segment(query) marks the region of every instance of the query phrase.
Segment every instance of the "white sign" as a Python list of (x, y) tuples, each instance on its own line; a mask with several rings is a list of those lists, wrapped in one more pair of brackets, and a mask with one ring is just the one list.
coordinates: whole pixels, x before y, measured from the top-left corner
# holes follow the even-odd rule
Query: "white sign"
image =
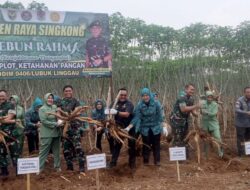
[(245, 153), (246, 155), (250, 155), (250, 142), (245, 142)]
[(184, 147), (171, 147), (173, 148), (169, 148), (170, 161), (173, 161), (186, 160), (186, 148)]
[(97, 154), (86, 156), (87, 162), (87, 169), (90, 170), (104, 168), (106, 168), (106, 156), (103, 152), (103, 154)]
[(37, 173), (39, 172), (39, 157), (36, 157), (32, 158), (26, 158), (18, 159), (18, 174), (22, 174)]

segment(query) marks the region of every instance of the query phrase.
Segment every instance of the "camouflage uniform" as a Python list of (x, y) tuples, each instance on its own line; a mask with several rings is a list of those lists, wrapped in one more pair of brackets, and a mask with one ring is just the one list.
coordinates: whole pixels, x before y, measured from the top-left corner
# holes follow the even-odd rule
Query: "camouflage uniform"
[[(1, 124), (0, 126), (0, 130), (1, 130), (7, 134), (9, 136), (13, 138), (5, 137), (5, 141), (6, 141), (8, 147), (6, 147), (4, 143), (1, 142), (0, 145), (0, 166), (2, 169), (5, 168), (7, 172), (8, 162), (8, 151), (9, 151), (13, 165), (16, 167), (17, 165), (17, 160), (19, 156), (19, 148), (18, 141), (13, 140), (18, 136), (16, 135), (14, 131), (16, 127), (15, 124)], [(14, 105), (7, 101), (0, 105), (0, 116), (7, 116), (9, 113), (16, 114)]]
[[(73, 170), (73, 159), (75, 155), (78, 159), (80, 172), (84, 172), (84, 161), (85, 163), (84, 156), (84, 152), (81, 146), (81, 122), (79, 122), (75, 120), (76, 121), (71, 121), (70, 126), (67, 132), (67, 136), (64, 140), (63, 145), (63, 149), (64, 157), (66, 161), (68, 170)], [(61, 102), (60, 106), (62, 110), (69, 113), (73, 111), (76, 107), (80, 106), (80, 103), (74, 98), (64, 98)]]
[(19, 157), (23, 156), (22, 155), (24, 142), (25, 137), (24, 133), (25, 123), (25, 115), (24, 108), (21, 106), (19, 97), (16, 95), (12, 95), (10, 99), (14, 99), (16, 103), (15, 109), (16, 111), (16, 119), (20, 121), (20, 123), (16, 125), (16, 127), (14, 131), (12, 132), (15, 134), (16, 138), (19, 142)]
[(174, 138), (173, 145), (176, 146), (186, 146), (186, 144), (184, 141), (185, 138), (188, 132), (188, 118), (190, 113), (185, 113), (181, 112), (180, 106), (192, 106), (194, 105), (194, 101), (193, 97), (187, 96), (186, 94), (182, 94), (184, 95), (179, 96), (175, 104), (172, 112), (170, 118), (171, 125), (173, 133)]
[[(108, 61), (104, 61), (104, 57), (105, 57), (110, 54), (110, 50), (109, 45), (106, 39), (100, 35), (101, 36), (96, 37), (92, 37), (86, 41), (86, 53), (89, 59), (90, 65), (87, 66), (96, 68), (98, 67), (103, 68), (108, 68), (109, 64), (109, 62)], [(101, 27), (101, 25), (100, 21), (94, 21), (90, 26), (90, 28), (94, 26), (98, 26)], [(98, 59), (102, 59), (102, 63), (99, 65), (95, 65), (94, 61)]]
[(90, 67), (96, 67), (107, 68), (108, 66), (108, 62), (106, 62), (103, 60), (103, 62), (100, 66), (96, 66), (94, 63), (95, 58), (96, 59), (105, 59), (103, 58), (108, 55), (110, 51), (106, 39), (100, 36), (100, 37), (95, 38), (93, 37), (88, 40), (86, 46), (87, 54), (89, 58), (90, 62)]

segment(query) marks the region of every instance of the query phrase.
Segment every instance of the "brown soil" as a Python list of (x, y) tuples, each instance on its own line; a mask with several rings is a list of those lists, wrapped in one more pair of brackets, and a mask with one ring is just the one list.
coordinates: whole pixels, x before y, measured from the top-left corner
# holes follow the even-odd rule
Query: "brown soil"
[[(246, 190), (250, 189), (250, 159), (246, 157), (241, 159), (236, 158), (234, 154), (230, 150), (226, 150), (226, 155), (224, 159), (219, 159), (215, 151), (210, 152), (208, 161), (205, 159), (203, 154), (202, 157), (201, 164), (197, 164), (196, 153), (194, 149), (190, 153), (190, 160), (180, 162), (181, 182), (177, 182), (176, 162), (169, 161), (168, 148), (168, 144), (163, 144), (161, 151), (161, 166), (159, 167), (153, 165), (147, 166), (143, 166), (141, 157), (137, 157), (137, 168), (135, 172), (131, 171), (127, 165), (127, 153), (126, 148), (123, 148), (119, 160), (118, 166), (113, 169), (99, 169), (100, 175), (101, 189), (124, 190), (159, 190), (172, 189), (185, 190), (190, 189), (194, 190), (198, 189), (207, 190), (219, 190), (223, 189), (230, 190)], [(62, 156), (62, 173), (57, 173), (53, 168), (53, 158), (49, 159), (50, 162), (46, 165), (45, 171), (39, 175), (33, 174), (31, 176), (31, 190), (64, 190), (87, 189), (89, 190), (96, 189), (95, 175), (95, 171), (86, 171), (86, 177), (79, 175), (78, 171), (72, 172), (67, 172), (65, 169), (65, 162)], [(7, 179), (0, 179), (0, 190), (26, 190), (26, 175), (16, 176), (12, 167), (11, 174)], [(109, 152), (106, 146), (104, 148), (105, 152)], [(85, 142), (84, 146), (87, 150), (87, 145)], [(108, 154), (107, 158), (109, 161), (110, 157)], [(78, 168), (76, 163), (75, 169)], [(104, 144), (107, 144), (105, 139)], [(62, 176), (68, 180), (63, 179)], [(153, 160), (151, 156), (151, 161)]]

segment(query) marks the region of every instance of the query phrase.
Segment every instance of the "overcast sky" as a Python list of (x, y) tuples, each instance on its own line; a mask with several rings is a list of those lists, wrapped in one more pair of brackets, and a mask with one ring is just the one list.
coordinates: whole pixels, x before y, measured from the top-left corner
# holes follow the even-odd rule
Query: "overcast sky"
[[(225, 26), (236, 26), (246, 20), (250, 20), (250, 0), (37, 0), (37, 2), (42, 2), (46, 4), (50, 10), (67, 11), (94, 12), (98, 12), (111, 14), (117, 12), (121, 12), (126, 17), (139, 18), (145, 21), (149, 24), (153, 23), (155, 24), (177, 28), (181, 28), (190, 24), (200, 22), (207, 24), (213, 24)], [(26, 6), (32, 0), (10, 0), (13, 2), (21, 2)], [(6, 0), (0, 0), (1, 5)]]

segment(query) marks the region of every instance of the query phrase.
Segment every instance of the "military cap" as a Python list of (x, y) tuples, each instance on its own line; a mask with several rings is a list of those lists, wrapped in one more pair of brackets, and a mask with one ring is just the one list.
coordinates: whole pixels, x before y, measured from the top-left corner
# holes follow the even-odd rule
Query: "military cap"
[(92, 22), (89, 26), (89, 28), (93, 28), (91, 27), (96, 26), (102, 27), (102, 25), (100, 21), (98, 20), (96, 20)]

